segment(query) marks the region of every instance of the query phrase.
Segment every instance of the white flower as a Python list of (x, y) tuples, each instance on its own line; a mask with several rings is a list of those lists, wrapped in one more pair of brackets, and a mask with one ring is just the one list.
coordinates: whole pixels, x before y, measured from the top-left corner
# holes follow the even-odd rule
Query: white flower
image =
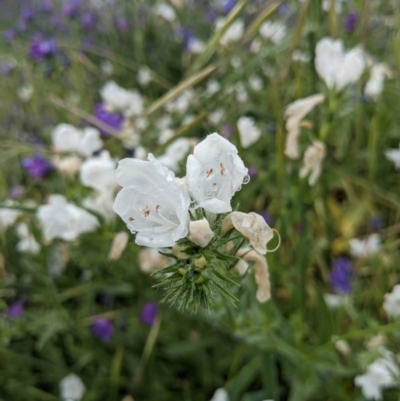
[(147, 86), (150, 82), (151, 80), (151, 73), (150, 69), (146, 66), (143, 66), (139, 69), (137, 77), (139, 84), (143, 86)]
[(114, 175), (116, 164), (115, 160), (111, 158), (108, 152), (104, 150), (98, 157), (88, 158), (82, 163), (80, 171), (80, 180), (83, 185), (100, 192), (108, 191), (110, 192), (116, 188), (116, 183)]
[(288, 133), (286, 137), (285, 153), (288, 157), (292, 159), (296, 159), (299, 157), (298, 140), (300, 133), (300, 125), (303, 118), (317, 105), (324, 101), (324, 96), (321, 94), (316, 94), (296, 101), (288, 105), (285, 110), (286, 125), (286, 129)]
[(108, 222), (113, 220), (115, 216), (113, 209), (114, 197), (114, 190), (105, 190), (99, 193), (96, 193), (84, 199), (82, 203), (84, 207), (97, 213), (104, 217), (104, 219)]
[(333, 294), (326, 293), (325, 295), (324, 293), (324, 299), (327, 306), (332, 309), (336, 309), (341, 306), (347, 303), (348, 301), (348, 297), (343, 295)]
[(109, 76), (113, 74), (114, 70), (114, 67), (112, 63), (108, 60), (103, 60), (100, 66), (101, 71), (105, 76)]
[(225, 111), (222, 109), (218, 109), (213, 112), (210, 113), (207, 117), (208, 121), (212, 124), (215, 125), (219, 125), (217, 124), (221, 123), (223, 116), (224, 118)]
[(385, 298), (384, 302), (383, 307), (385, 311), (389, 317), (394, 318), (400, 317), (400, 284), (394, 286), (391, 293), (389, 293), (385, 294), (384, 298)]
[(341, 353), (344, 357), (348, 357), (350, 355), (351, 351), (351, 349), (349, 344), (347, 341), (339, 339), (335, 341), (335, 347), (339, 353)]
[(208, 96), (211, 96), (219, 91), (221, 86), (220, 87), (220, 83), (217, 80), (213, 79), (211, 79), (207, 81), (207, 84), (206, 89), (204, 93)]
[(262, 255), (255, 250), (248, 248), (243, 248), (238, 251), (236, 255), (243, 258), (246, 261), (251, 261), (255, 263), (255, 280), (257, 285), (257, 289), (256, 298), (258, 302), (263, 303), (269, 300), (271, 296), (270, 286), (270, 282), (268, 266), (265, 256)]
[(267, 243), (274, 237), (273, 231), (267, 224), (262, 216), (253, 212), (248, 213), (248, 214), (240, 212), (232, 212), (223, 219), (221, 230), (222, 235), (234, 227), (238, 231), (248, 240), (257, 252), (263, 255), (267, 254)]
[(258, 141), (261, 136), (261, 130), (257, 126), (253, 118), (243, 116), (237, 121), (237, 125), (239, 133), (241, 143), (243, 148), (247, 148), (253, 144)]
[(389, 149), (385, 151), (385, 156), (386, 158), (394, 163), (397, 170), (400, 170), (400, 149)]
[(113, 81), (108, 81), (100, 90), (100, 95), (103, 101), (110, 110), (115, 111), (119, 111), (123, 112), (125, 116), (130, 117), (139, 115), (143, 109), (143, 101), (142, 97), (138, 91), (134, 90), (128, 90), (121, 87)]
[(292, 55), (292, 60), (298, 62), (304, 63), (308, 63), (310, 60), (310, 56), (309, 54), (298, 49), (294, 51)]
[(382, 400), (382, 389), (397, 385), (400, 377), (400, 371), (397, 365), (395, 364), (393, 354), (385, 349), (383, 357), (378, 359), (368, 366), (365, 374), (356, 376), (354, 381), (356, 386), (361, 387), (361, 391), (366, 399)]
[(179, 171), (179, 164), (183, 159), (189, 152), (192, 147), (193, 147), (195, 142), (191, 139), (185, 138), (179, 138), (168, 146), (164, 154), (156, 158), (161, 164), (175, 172)]
[(334, 9), (336, 13), (340, 13), (342, 10), (342, 2), (345, 0), (323, 0), (322, 4), (322, 8), (325, 12), (329, 12), (330, 10), (332, 1), (334, 1)]
[(212, 213), (224, 213), (232, 210), (230, 202), (235, 192), (241, 189), (242, 184), (248, 181), (247, 169), (239, 156), (236, 147), (228, 141), (216, 133), (207, 136), (207, 138), (195, 146), (193, 155), (189, 155), (187, 162), (186, 175), (187, 183), (190, 193), (199, 206)]
[(115, 234), (108, 256), (108, 260), (118, 260), (121, 256), (123, 252), (128, 244), (129, 240), (129, 235), (124, 231), (122, 231)]
[(307, 148), (304, 155), (303, 166), (299, 172), (299, 177), (303, 178), (308, 175), (309, 175), (308, 181), (311, 186), (315, 185), (315, 184), (321, 173), (322, 166), (322, 162), (325, 156), (325, 147), (324, 143), (315, 140), (312, 145)]
[(343, 42), (340, 40), (334, 40), (330, 38), (323, 38), (318, 42), (316, 47), (315, 66), (316, 70), (319, 75), (325, 82), (329, 89), (335, 89), (339, 91), (343, 89), (348, 85), (357, 81), (364, 71), (365, 65), (364, 53), (360, 47), (355, 48), (346, 53), (343, 47)]
[[(0, 226), (1, 228), (6, 229), (10, 226), (14, 224), (18, 217), (22, 214), (21, 211), (15, 209), (5, 208), (0, 208)], [(6, 206), (14, 206), (15, 202), (9, 199), (7, 199), (2, 203)]]
[(100, 150), (103, 146), (103, 142), (100, 138), (100, 133), (96, 128), (90, 127), (80, 130), (70, 124), (60, 123), (52, 130), (52, 141), (54, 150), (58, 152), (74, 152), (86, 157), (91, 156), (96, 151)]
[(56, 167), (61, 173), (67, 175), (65, 176), (73, 177), (80, 169), (82, 163), (82, 159), (76, 155), (70, 155), (72, 156), (62, 157), (55, 157), (53, 158), (53, 162)]
[(164, 144), (168, 141), (174, 136), (174, 132), (172, 129), (168, 128), (161, 130), (158, 140), (159, 145), (160, 144)]
[(266, 39), (270, 39), (274, 44), (277, 44), (283, 40), (287, 33), (287, 31), (286, 26), (281, 22), (277, 21), (273, 22), (271, 21), (267, 21), (263, 23), (259, 29), (259, 35)]
[(228, 394), (226, 390), (222, 388), (220, 388), (216, 390), (211, 400), (209, 401), (229, 401), (229, 399)]
[[(237, 42), (238, 41), (243, 37), (244, 31), (244, 22), (239, 19), (235, 21), (226, 29), (220, 40), (221, 45), (225, 46), (233, 42)], [(220, 18), (216, 22), (216, 29), (218, 30), (224, 25), (225, 21), (225, 20)]]
[(170, 113), (174, 113), (174, 112), (182, 114), (183, 113), (187, 110), (189, 106), (195, 95), (195, 93), (193, 89), (189, 89), (187, 90), (186, 90), (180, 95), (175, 99), (169, 102), (165, 105), (165, 109)]
[(83, 233), (94, 231), (98, 225), (97, 219), (87, 211), (67, 202), (65, 198), (61, 195), (51, 195), (49, 199), (49, 204), (39, 206), (37, 213), (37, 216), (43, 227), (45, 240), (51, 240), (55, 238), (60, 238), (68, 241), (74, 239), (78, 236)]
[(20, 100), (26, 103), (27, 102), (31, 99), (34, 92), (34, 89), (32, 85), (28, 84), (23, 84), (25, 85), (20, 86), (17, 91), (17, 94)]
[(21, 240), (17, 243), (16, 247), (18, 251), (25, 253), (38, 254), (40, 250), (40, 246), (33, 235), (30, 232), (28, 227), (26, 223), (20, 223), (16, 228), (17, 233)]
[(353, 257), (367, 257), (378, 252), (381, 247), (381, 239), (378, 233), (371, 234), (363, 240), (358, 239), (354, 238), (349, 241), (350, 252)]
[(189, 234), (188, 239), (197, 245), (203, 248), (208, 245), (212, 238), (213, 238), (214, 234), (210, 227), (209, 223), (207, 219), (203, 218), (203, 219), (195, 221), (191, 221), (189, 224)]
[(138, 257), (140, 270), (144, 273), (149, 274), (157, 270), (167, 267), (168, 263), (168, 258), (165, 256), (160, 254), (156, 248), (144, 248), (140, 250)]
[(364, 91), (365, 95), (370, 98), (376, 101), (379, 97), (383, 90), (385, 78), (392, 78), (392, 73), (387, 65), (383, 63), (379, 63), (372, 65), (370, 73), (370, 77), (366, 84)]
[(248, 94), (246, 88), (242, 82), (240, 82), (236, 84), (234, 88), (235, 92), (235, 97), (237, 102), (242, 103), (246, 103), (248, 100)]
[(176, 18), (176, 14), (174, 8), (169, 5), (165, 3), (160, 3), (154, 6), (153, 10), (154, 14), (155, 14), (161, 17), (170, 22), (174, 22)]
[(73, 374), (69, 374), (69, 375), (62, 379), (60, 383), (60, 395), (63, 401), (80, 401), (84, 394), (86, 389), (81, 379), (77, 375)]
[(180, 239), (186, 237), (188, 231), (189, 215), (188, 210), (190, 203), (190, 199), (184, 196), (183, 191), (176, 185), (173, 172), (160, 164), (150, 153), (147, 161), (132, 159), (124, 159), (119, 162), (116, 172), (116, 180), (123, 188), (117, 195), (114, 205), (114, 210), (124, 221), (132, 233), (137, 233), (135, 240), (136, 244), (155, 248), (172, 246)]
[(188, 43), (188, 52), (194, 54), (199, 54), (203, 52), (205, 48), (205, 46), (204, 42), (196, 38), (191, 38)]
[(257, 92), (262, 90), (264, 86), (264, 85), (263, 81), (259, 75), (252, 75), (249, 80), (249, 85), (251, 88), (252, 89)]

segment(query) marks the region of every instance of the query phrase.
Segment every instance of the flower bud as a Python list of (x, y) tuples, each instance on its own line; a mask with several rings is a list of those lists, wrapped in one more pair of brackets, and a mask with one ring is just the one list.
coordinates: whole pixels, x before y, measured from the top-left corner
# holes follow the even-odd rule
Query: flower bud
[(207, 266), (208, 262), (204, 255), (202, 255), (198, 258), (194, 259), (193, 264), (196, 268), (201, 269), (202, 269)]
[(129, 240), (129, 236), (126, 232), (122, 231), (115, 235), (108, 255), (108, 259), (111, 260), (118, 260), (125, 249), (127, 245)]
[(189, 235), (188, 237), (190, 241), (203, 248), (209, 244), (214, 235), (207, 220), (208, 219), (203, 218), (203, 219), (195, 221), (191, 221), (189, 224)]
[(184, 252), (187, 248), (181, 245), (175, 244), (172, 248), (172, 253), (180, 260), (185, 260), (190, 258), (190, 255), (189, 255)]

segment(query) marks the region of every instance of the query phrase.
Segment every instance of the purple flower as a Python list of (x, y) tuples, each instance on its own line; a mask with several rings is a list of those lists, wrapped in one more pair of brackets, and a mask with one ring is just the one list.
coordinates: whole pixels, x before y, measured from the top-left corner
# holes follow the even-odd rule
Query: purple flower
[(119, 17), (116, 21), (116, 29), (121, 32), (127, 32), (129, 29), (129, 22), (127, 18), (125, 17)]
[(26, 301), (26, 297), (22, 297), (21, 299), (15, 302), (9, 306), (5, 313), (8, 318), (13, 319), (23, 318), (24, 316), (24, 305)]
[(17, 34), (16, 30), (11, 28), (12, 29), (7, 29), (4, 33), (4, 40), (9, 43), (13, 41), (16, 38)]
[(222, 127), (222, 135), (227, 138), (231, 138), (233, 131), (233, 126), (230, 124), (224, 124)]
[(33, 20), (34, 16), (34, 13), (32, 9), (24, 9), (22, 12), (22, 17), (25, 21), (29, 21)]
[(236, 5), (236, 1), (232, 0), (225, 0), (223, 4), (223, 9), (225, 13), (228, 13), (233, 10), (233, 9)]
[(251, 178), (252, 178), (257, 174), (258, 170), (256, 167), (252, 166), (251, 165), (248, 169), (248, 174), (250, 177)]
[(9, 191), (9, 196), (14, 199), (21, 197), (24, 193), (25, 192), (25, 188), (23, 186), (19, 185), (15, 185), (11, 187)]
[(44, 0), (42, 4), (42, 10), (47, 13), (49, 13), (53, 11), (53, 4), (51, 0)]
[(353, 266), (350, 260), (346, 257), (339, 257), (334, 259), (332, 264), (332, 268), (330, 274), (330, 280), (334, 289), (338, 293), (345, 294), (349, 294), (351, 290), (351, 280), (353, 273)]
[(88, 13), (83, 14), (81, 21), (82, 26), (84, 29), (88, 29), (92, 28), (95, 24), (96, 20), (95, 14), (87, 12)]
[(374, 230), (381, 230), (379, 229), (383, 228), (383, 220), (382, 216), (378, 215), (377, 215), (373, 217), (372, 217), (370, 221), (372, 226)]
[(37, 180), (41, 180), (44, 176), (54, 168), (50, 161), (39, 154), (35, 154), (35, 155), (29, 158), (24, 158), (21, 163), (23, 168), (27, 171), (28, 175), (29, 175)]
[(288, 15), (290, 13), (290, 9), (288, 5), (284, 3), (279, 6), (277, 12), (278, 10), (279, 15), (284, 16)]
[(355, 27), (356, 27), (357, 21), (358, 18), (356, 13), (355, 12), (351, 12), (347, 14), (347, 15), (344, 22), (344, 27), (346, 31), (350, 32), (354, 31)]
[(153, 324), (159, 312), (159, 308), (157, 304), (153, 302), (147, 302), (143, 307), (140, 314), (140, 321), (144, 324), (150, 326)]
[(217, 17), (217, 13), (214, 10), (210, 9), (206, 12), (205, 16), (205, 20), (210, 24), (214, 22)]
[[(94, 114), (97, 119), (108, 125), (116, 130), (120, 130), (122, 128), (122, 124), (124, 119), (123, 115), (119, 113), (114, 113), (107, 110), (103, 104), (97, 104), (95, 107), (95, 112)], [(111, 135), (110, 134), (99, 128), (100, 131), (102, 135), (107, 137)]]
[(69, 18), (74, 18), (78, 16), (80, 5), (80, 0), (67, 0), (65, 1), (64, 1), (62, 9), (64, 15)]
[(55, 39), (45, 40), (40, 40), (36, 39), (31, 43), (30, 48), (30, 56), (36, 61), (40, 61), (55, 54), (57, 50), (57, 44)]
[(0, 70), (1, 74), (5, 75), (9, 75), (13, 72), (15, 68), (15, 64), (11, 62), (6, 62), (0, 65)]
[(93, 335), (105, 343), (110, 341), (113, 337), (115, 332), (113, 325), (109, 320), (101, 318), (96, 319), (91, 325), (91, 330)]
[(263, 217), (265, 221), (268, 225), (272, 225), (273, 223), (273, 219), (272, 215), (267, 211), (265, 210), (260, 213), (262, 217)]

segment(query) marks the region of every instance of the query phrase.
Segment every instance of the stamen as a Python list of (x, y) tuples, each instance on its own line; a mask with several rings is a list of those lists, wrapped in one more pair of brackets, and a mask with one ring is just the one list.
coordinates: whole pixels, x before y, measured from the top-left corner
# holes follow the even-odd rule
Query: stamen
[(129, 220), (130, 221), (134, 221), (135, 219), (133, 217), (129, 217), (128, 221)]
[(206, 174), (207, 174), (206, 177), (207, 179), (213, 172), (213, 168), (209, 169), (211, 170), (208, 170)]
[(223, 162), (220, 162), (220, 166), (221, 170), (220, 172), (221, 176), (225, 176), (225, 170), (226, 170), (223, 164), (221, 163)]

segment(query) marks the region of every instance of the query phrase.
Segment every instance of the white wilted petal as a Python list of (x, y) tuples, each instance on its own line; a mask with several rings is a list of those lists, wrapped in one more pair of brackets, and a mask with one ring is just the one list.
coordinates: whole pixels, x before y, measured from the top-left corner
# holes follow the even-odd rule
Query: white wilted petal
[(267, 245), (274, 235), (273, 231), (267, 224), (262, 216), (253, 212), (248, 213), (248, 214), (240, 212), (232, 212), (223, 219), (221, 230), (221, 234), (223, 234), (233, 227), (243, 235), (250, 243), (257, 252), (263, 255), (267, 254)]
[[(225, 46), (231, 43), (239, 41), (243, 36), (244, 32), (244, 22), (239, 19), (235, 21), (226, 29), (220, 40), (221, 45)], [(225, 21), (224, 19), (218, 19), (216, 22), (216, 26), (217, 30), (221, 28), (224, 25)]]
[(302, 178), (309, 175), (308, 179), (310, 186), (314, 186), (321, 173), (322, 167), (322, 162), (325, 156), (325, 146), (323, 142), (317, 141), (313, 141), (313, 144), (308, 147), (305, 152), (304, 157), (303, 166), (300, 170), (299, 175)]
[(116, 161), (110, 157), (110, 154), (104, 150), (99, 156), (86, 159), (82, 164), (80, 170), (80, 179), (82, 184), (100, 192), (108, 191), (111, 192), (116, 188), (115, 171)]
[[(14, 224), (15, 222), (22, 213), (20, 210), (8, 208), (0, 208), (0, 228), (5, 229)], [(16, 204), (13, 200), (9, 199), (7, 199), (2, 203), (6, 206), (15, 206)]]
[(195, 146), (193, 155), (189, 156), (187, 162), (187, 173), (186, 178), (190, 194), (195, 200), (199, 206), (212, 213), (223, 213), (231, 211), (231, 207), (230, 202), (236, 191), (240, 190), (242, 184), (247, 182), (248, 178), (247, 169), (239, 156), (236, 147), (228, 141), (216, 133), (213, 133), (204, 140)]
[(226, 390), (222, 388), (220, 388), (216, 390), (211, 400), (209, 401), (229, 401), (229, 399), (228, 394)]
[(282, 41), (286, 35), (287, 31), (287, 29), (285, 25), (281, 22), (277, 21), (273, 22), (271, 21), (267, 21), (263, 23), (259, 29), (259, 35), (266, 39), (270, 39), (274, 44), (276, 44)]
[(400, 284), (393, 286), (392, 292), (385, 294), (383, 307), (388, 316), (392, 318), (396, 318), (400, 317)]
[(263, 303), (269, 300), (271, 296), (271, 290), (268, 266), (265, 256), (262, 255), (255, 250), (251, 250), (250, 248), (243, 248), (238, 251), (236, 255), (243, 258), (246, 261), (251, 261), (255, 263), (255, 279), (257, 286), (257, 290), (256, 297), (259, 302)]
[(203, 218), (203, 219), (195, 221), (191, 221), (189, 224), (189, 234), (188, 239), (197, 245), (203, 248), (208, 245), (212, 238), (213, 238), (214, 234), (210, 227), (209, 223), (207, 219)]
[(158, 252), (158, 249), (152, 248), (145, 248), (140, 250), (138, 257), (140, 270), (144, 273), (149, 274), (157, 270), (167, 267), (168, 263), (168, 258)]
[(80, 401), (85, 393), (86, 389), (81, 379), (77, 375), (73, 374), (69, 374), (69, 375), (63, 378), (60, 383), (60, 396), (63, 401)]
[(84, 207), (97, 213), (101, 215), (108, 222), (113, 220), (115, 216), (113, 209), (114, 197), (114, 191), (113, 189), (107, 190), (96, 193), (84, 199), (82, 203)]
[(237, 123), (238, 131), (239, 129), (240, 140), (243, 148), (247, 148), (253, 144), (258, 141), (261, 136), (261, 130), (257, 126), (253, 118), (243, 116), (239, 118)]
[(381, 247), (381, 239), (378, 233), (373, 233), (368, 236), (363, 240), (355, 238), (349, 240), (350, 252), (353, 257), (367, 257), (378, 252)]
[(121, 256), (127, 245), (129, 241), (129, 235), (124, 231), (122, 231), (115, 234), (108, 256), (108, 260), (118, 260)]
[(79, 143), (81, 139), (81, 131), (72, 125), (64, 123), (60, 123), (54, 128), (52, 132), (52, 137), (53, 147), (55, 151), (62, 152), (76, 152), (79, 146)]
[(93, 127), (88, 127), (83, 130), (82, 136), (80, 140), (78, 149), (75, 150), (83, 156), (88, 157), (92, 155), (95, 152), (99, 150), (103, 147), (103, 142), (100, 137), (100, 133), (99, 130)]
[(25, 253), (38, 254), (40, 250), (40, 246), (30, 231), (26, 223), (20, 223), (16, 228), (17, 233), (20, 239), (16, 246), (16, 249), (21, 252)]
[(186, 237), (188, 231), (189, 215), (188, 211), (190, 200), (176, 184), (174, 178), (174, 173), (163, 166), (155, 159), (153, 155), (149, 154), (148, 161), (133, 159), (124, 159), (119, 162), (116, 172), (116, 180), (123, 188), (117, 195), (114, 205), (114, 210), (124, 221), (132, 233), (137, 233), (135, 240), (136, 244), (154, 248), (173, 246), (179, 239)]
[(63, 157), (59, 157), (57, 156), (53, 158), (53, 162), (57, 169), (63, 174), (64, 174), (69, 177), (73, 177), (76, 173), (77, 174), (80, 169), (82, 161), (81, 158), (76, 155), (70, 155), (72, 156)]

